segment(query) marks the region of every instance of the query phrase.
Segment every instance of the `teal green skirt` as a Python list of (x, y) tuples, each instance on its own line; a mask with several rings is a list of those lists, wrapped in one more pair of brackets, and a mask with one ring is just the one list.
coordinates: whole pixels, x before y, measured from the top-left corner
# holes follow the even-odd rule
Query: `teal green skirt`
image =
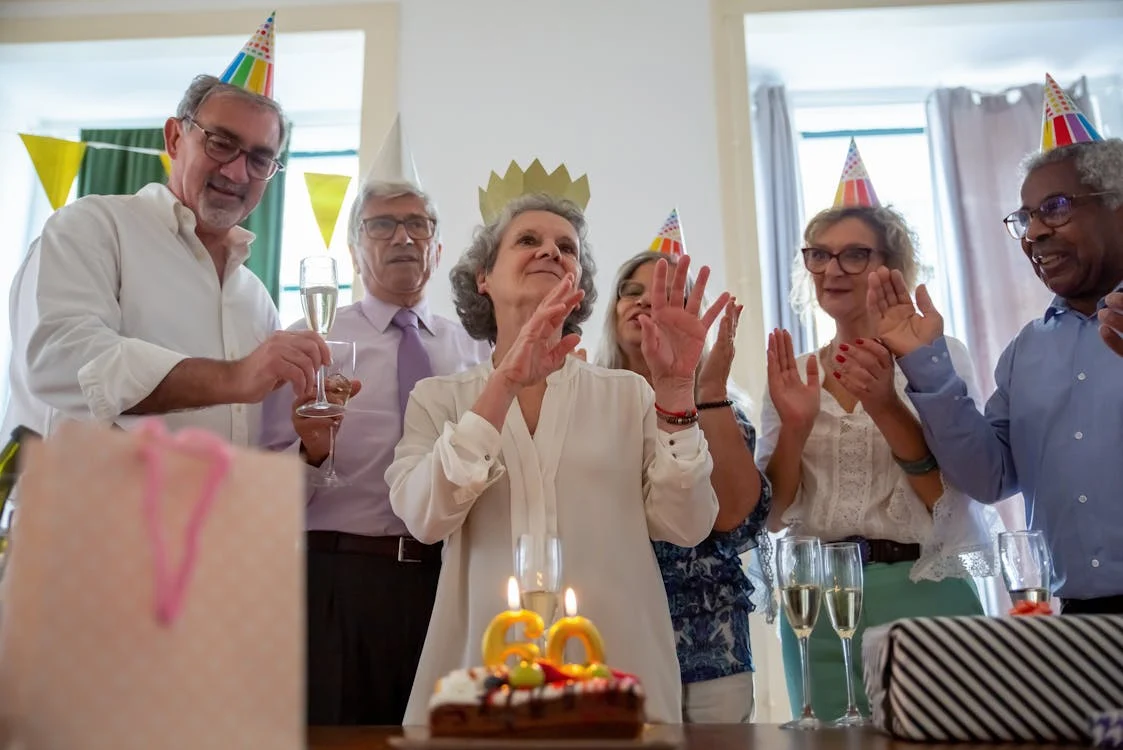
[[(861, 644), (865, 629), (906, 617), (980, 615), (984, 613), (973, 582), (968, 579), (951, 578), (940, 581), (911, 581), (908, 576), (913, 563), (871, 564), (864, 568), (864, 591), (862, 615), (852, 643), (852, 666), (856, 701), (864, 716), (870, 714), (862, 677)], [(808, 644), (812, 686), (812, 708), (820, 720), (831, 721), (843, 715), (847, 708), (846, 684), (841, 641), (832, 627), (824, 605)], [(781, 636), (785, 675), (793, 717), (802, 711), (802, 679), (798, 640), (781, 612)]]

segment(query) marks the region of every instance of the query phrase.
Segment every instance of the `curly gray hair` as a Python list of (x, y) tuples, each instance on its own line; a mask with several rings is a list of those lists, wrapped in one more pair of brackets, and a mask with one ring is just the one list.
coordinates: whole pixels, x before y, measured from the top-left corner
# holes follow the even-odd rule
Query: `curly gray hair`
[(188, 117), (194, 117), (205, 102), (213, 96), (221, 94), (232, 95), (274, 112), (278, 118), (279, 132), (278, 152), (284, 151), (289, 130), (287, 121), (280, 105), (274, 100), (247, 90), (241, 87), (223, 82), (215, 76), (207, 75), (199, 75), (194, 78), (177, 106), (176, 119), (181, 120)]
[[(917, 248), (918, 244), (916, 235), (899, 212), (887, 206), (848, 206), (823, 210), (811, 219), (804, 232), (804, 246), (814, 245), (821, 233), (843, 220), (850, 218), (857, 218), (867, 225), (878, 237), (880, 250), (885, 256), (885, 264), (888, 268), (900, 271), (910, 292), (915, 288), (922, 269)], [(814, 286), (811, 275), (803, 264), (802, 252), (797, 250), (792, 269), (792, 287), (790, 301), (794, 310), (802, 315), (808, 314), (815, 299)]]
[(1104, 202), (1111, 210), (1123, 205), (1123, 140), (1114, 137), (1106, 140), (1062, 146), (1043, 153), (1030, 154), (1022, 163), (1022, 173), (1023, 179), (1033, 171), (1043, 166), (1072, 159), (1082, 184), (1094, 192), (1105, 192), (1111, 194), (1104, 197)]
[(494, 307), (490, 297), (478, 290), (477, 275), (489, 272), (494, 268), (503, 236), (513, 220), (521, 214), (530, 211), (547, 211), (566, 219), (577, 232), (579, 247), (578, 257), (581, 274), (578, 285), (585, 293), (584, 298), (563, 324), (563, 334), (581, 333), (581, 324), (590, 317), (597, 295), (594, 282), (596, 267), (587, 239), (587, 222), (580, 208), (570, 201), (541, 193), (522, 196), (511, 201), (493, 222), (477, 229), (471, 244), (450, 272), (453, 299), (459, 318), (469, 335), (478, 340), (486, 340), (494, 344), (498, 335)]

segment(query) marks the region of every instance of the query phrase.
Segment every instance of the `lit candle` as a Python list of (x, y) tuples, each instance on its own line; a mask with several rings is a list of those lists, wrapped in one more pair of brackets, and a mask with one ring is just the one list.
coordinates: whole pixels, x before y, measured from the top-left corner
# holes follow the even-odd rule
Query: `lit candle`
[[(569, 639), (576, 638), (582, 643), (585, 653), (586, 667), (605, 664), (605, 648), (600, 634), (590, 620), (577, 615), (576, 596), (571, 588), (566, 590), (564, 602), (566, 616), (558, 620), (550, 629), (547, 635), (546, 652), (547, 660), (558, 665), (563, 664), (565, 646)], [(568, 675), (573, 669), (564, 669)]]
[(518, 584), (515, 578), (511, 577), (508, 583), (508, 610), (500, 613), (491, 621), (484, 633), (482, 646), (484, 667), (497, 668), (504, 665), (509, 656), (514, 655), (523, 661), (532, 662), (538, 657), (539, 651), (534, 643), (514, 641), (507, 642), (508, 630), (518, 623), (524, 624), (526, 638), (535, 639), (540, 638), (545, 628), (542, 618), (537, 613), (521, 608)]

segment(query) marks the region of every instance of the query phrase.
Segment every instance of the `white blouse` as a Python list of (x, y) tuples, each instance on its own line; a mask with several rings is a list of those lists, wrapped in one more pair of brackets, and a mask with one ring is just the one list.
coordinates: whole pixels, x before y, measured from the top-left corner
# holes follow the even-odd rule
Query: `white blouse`
[[(922, 544), (921, 556), (912, 569), (911, 578), (938, 580), (950, 576), (993, 575), (993, 539), (1003, 527), (995, 510), (972, 500), (945, 482), (943, 495), (931, 513), (913, 490), (904, 471), (897, 464), (887, 442), (860, 402), (848, 413), (825, 388), (821, 392), (821, 408), (801, 457), (801, 482), (794, 500), (781, 518), (796, 533), (818, 536), (825, 541), (854, 536)], [(762, 406), (761, 433), (757, 448), (757, 464), (765, 468), (777, 444), (781, 421), (766, 387)], [(955, 339), (947, 337), (953, 366), (967, 384), (970, 395), (979, 400), (967, 348)], [(907, 379), (898, 367), (895, 371), (895, 387), (902, 402), (916, 416), (916, 411), (906, 393)], [(798, 356), (797, 364), (806, 382), (809, 353)], [(820, 365), (820, 378), (825, 379), (828, 369)]]
[(704, 437), (697, 426), (672, 434), (661, 431), (656, 422), (653, 391), (642, 378), (628, 371), (604, 369), (570, 356), (561, 370), (549, 376), (536, 432), (530, 435), (517, 402), (512, 404), (501, 433), (471, 410), (493, 370), (490, 360), (464, 373), (422, 380), (412, 392), (405, 416), (404, 435), (386, 474), (393, 508), (416, 538), (428, 543), (445, 540), (444, 559), (434, 608), (404, 723), (425, 724), (436, 680), (454, 670), (481, 664), (482, 634), (493, 617), (506, 608), (506, 581), (514, 572), (515, 541), (522, 533), (555, 534), (562, 540), (563, 586), (575, 589), (579, 613), (593, 622), (604, 638), (609, 666), (638, 675), (645, 689), (648, 718), (660, 722), (681, 722), (679, 667), (666, 596), (651, 539), (694, 547), (710, 534), (719, 507), (710, 483), (712, 464)]

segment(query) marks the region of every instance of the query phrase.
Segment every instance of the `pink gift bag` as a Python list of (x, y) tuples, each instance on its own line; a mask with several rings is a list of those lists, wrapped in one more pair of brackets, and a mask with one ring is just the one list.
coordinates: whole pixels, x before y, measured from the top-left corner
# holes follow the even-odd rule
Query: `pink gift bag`
[(186, 430), (170, 437), (155, 419), (128, 433), (79, 423), (66, 424), (44, 442), (29, 446), (0, 602), (0, 710), (5, 732), (24, 750), (199, 750), (203, 748), (296, 749), (305, 745), (304, 643), (303, 470), (295, 457), (234, 449), (209, 433)]

